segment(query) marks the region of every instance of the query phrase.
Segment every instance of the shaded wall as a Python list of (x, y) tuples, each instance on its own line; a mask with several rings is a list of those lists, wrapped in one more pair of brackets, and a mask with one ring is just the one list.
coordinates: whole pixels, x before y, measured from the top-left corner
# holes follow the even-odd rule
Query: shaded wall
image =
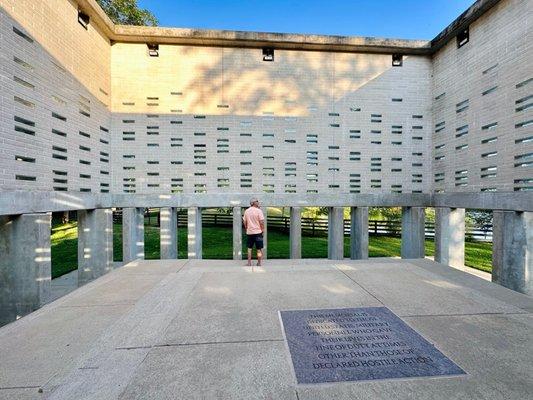
[(62, 0), (33, 1), (27, 0), (0, 0), (0, 34), (1, 40), (0, 67), (0, 105), (1, 146), (0, 151), (0, 189), (22, 189), (105, 192), (110, 190), (111, 173), (110, 164), (110, 114), (108, 107), (110, 100), (110, 43), (92, 24), (85, 30), (77, 21), (77, 7), (74, 2)]
[(470, 26), (470, 41), (459, 49), (453, 39), (433, 57), (433, 120), (433, 186), (435, 190), (476, 192), (491, 190), (506, 191), (533, 190), (533, 36), (531, 28), (532, 0), (508, 0), (500, 2)]

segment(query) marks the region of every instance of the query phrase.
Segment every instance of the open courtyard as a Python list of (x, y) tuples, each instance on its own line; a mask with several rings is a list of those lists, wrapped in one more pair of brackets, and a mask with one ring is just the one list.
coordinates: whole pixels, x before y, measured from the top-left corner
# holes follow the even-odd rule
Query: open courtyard
[[(532, 358), (533, 299), (469, 274), (426, 260), (375, 259), (371, 261), (305, 260), (268, 260), (264, 268), (246, 267), (235, 261), (197, 260), (137, 261), (120, 268), (0, 330), (1, 386), (0, 399), (212, 399), (413, 399), (413, 392), (420, 399), (527, 399), (531, 393), (533, 370)], [(278, 314), (279, 310), (349, 308), (387, 307), (467, 373), (458, 377), (394, 379), (336, 384), (297, 385)]]
[(178, 400), (483, 399), (529, 400), (533, 395), (533, 40), (531, 28), (533, 0), (331, 1), (284, 1), (0, 0), (0, 400)]

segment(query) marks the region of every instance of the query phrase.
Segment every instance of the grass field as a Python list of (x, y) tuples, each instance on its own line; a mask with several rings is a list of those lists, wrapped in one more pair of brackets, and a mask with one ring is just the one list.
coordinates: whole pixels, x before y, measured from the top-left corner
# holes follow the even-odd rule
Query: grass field
[[(51, 240), (52, 246), (52, 277), (56, 278), (77, 268), (77, 227), (76, 222), (72, 222), (53, 227)], [(203, 259), (232, 259), (232, 228), (220, 227), (203, 227)], [(490, 272), (492, 267), (492, 244), (485, 242), (465, 242), (465, 264), (484, 271)], [(401, 241), (399, 237), (376, 236), (369, 236), (369, 257), (389, 257), (400, 256)], [(271, 230), (268, 234), (268, 258), (289, 258), (289, 238), (287, 233)], [(304, 237), (302, 239), (302, 258), (327, 258), (327, 237)], [(152, 226), (145, 226), (145, 259), (158, 259), (160, 251), (159, 244), (159, 228)], [(122, 260), (122, 225), (114, 225), (114, 260), (118, 261)], [(178, 233), (178, 240), (179, 258), (187, 258), (187, 240), (185, 228), (179, 228)], [(434, 244), (432, 240), (425, 240), (426, 255), (434, 256)], [(349, 258), (349, 237), (345, 237), (345, 256)], [(243, 254), (245, 254), (245, 249), (243, 245)]]

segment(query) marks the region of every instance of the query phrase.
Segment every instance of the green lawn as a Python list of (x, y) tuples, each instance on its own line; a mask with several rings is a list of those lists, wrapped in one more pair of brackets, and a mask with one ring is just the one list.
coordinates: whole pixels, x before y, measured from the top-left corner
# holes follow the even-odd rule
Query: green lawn
[[(52, 278), (58, 277), (77, 268), (77, 226), (75, 221), (67, 224), (55, 226), (52, 230)], [(208, 259), (232, 259), (232, 228), (220, 227), (204, 227), (203, 232), (203, 258)], [(487, 272), (491, 271), (492, 244), (485, 242), (465, 242), (465, 264)], [(400, 256), (401, 241), (399, 237), (369, 236), (369, 257), (389, 257)], [(268, 258), (289, 258), (289, 239), (286, 233), (272, 230), (268, 232)], [(302, 242), (302, 258), (327, 258), (327, 236), (311, 237), (304, 236)], [(159, 245), (159, 228), (152, 226), (145, 226), (145, 258), (150, 259), (158, 259), (160, 250)], [(114, 258), (116, 262), (122, 260), (122, 225), (114, 225)], [(178, 231), (178, 240), (179, 258), (187, 258), (187, 238), (186, 229), (181, 227)], [(426, 240), (426, 255), (434, 256), (434, 244), (432, 240)], [(349, 258), (349, 237), (345, 237), (345, 256)], [(245, 244), (242, 253), (246, 254)], [(243, 236), (243, 245), (246, 240)]]
[(52, 272), (52, 278), (55, 278), (65, 274), (77, 268), (77, 245), (78, 241), (77, 226), (77, 222), (70, 222), (70, 223), (59, 225), (52, 227), (51, 242)]

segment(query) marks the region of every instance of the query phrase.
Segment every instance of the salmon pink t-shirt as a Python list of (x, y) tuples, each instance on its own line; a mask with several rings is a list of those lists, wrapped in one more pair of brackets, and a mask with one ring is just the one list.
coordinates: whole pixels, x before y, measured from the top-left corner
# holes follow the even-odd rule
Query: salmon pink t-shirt
[(264, 216), (262, 211), (260, 208), (251, 206), (245, 212), (243, 217), (243, 221), (245, 221), (246, 225), (246, 234), (250, 235), (253, 234), (258, 234), (262, 232), (260, 224), (260, 221), (264, 221)]

